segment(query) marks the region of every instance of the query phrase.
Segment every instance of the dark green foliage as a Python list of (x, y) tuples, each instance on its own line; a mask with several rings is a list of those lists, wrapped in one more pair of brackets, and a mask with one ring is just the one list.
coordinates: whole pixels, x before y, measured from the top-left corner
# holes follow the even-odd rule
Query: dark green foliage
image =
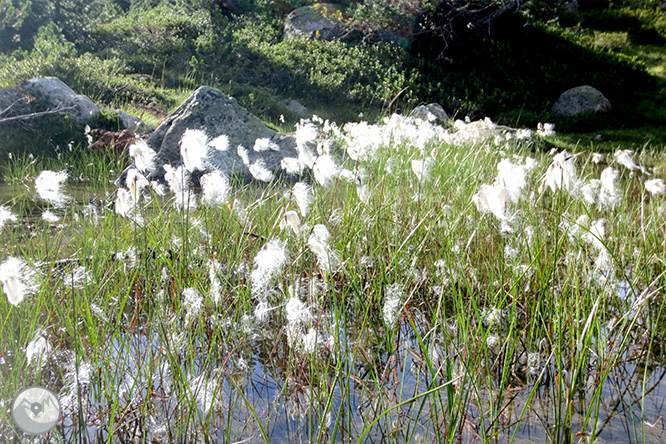
[[(6, 161), (10, 153), (14, 156), (20, 156), (24, 153), (39, 156), (54, 157), (63, 152), (77, 146), (87, 146), (84, 126), (76, 124), (67, 116), (55, 115), (47, 115), (36, 118), (22, 121), (0, 123), (0, 164)], [(114, 131), (120, 131), (122, 123), (119, 118), (111, 114), (103, 112), (89, 122), (90, 127)], [(46, 110), (45, 106), (37, 106), (37, 110)]]
[[(559, 129), (580, 131), (587, 128), (644, 124), (661, 124), (664, 115), (663, 94), (660, 81), (645, 72), (645, 68), (636, 58), (595, 50), (582, 46), (578, 42), (553, 31), (542, 22), (529, 22), (518, 14), (505, 15), (486, 30), (457, 30), (459, 39), (442, 52), (442, 36), (426, 33), (414, 43), (414, 54), (420, 59), (415, 68), (431, 79), (440, 79), (440, 87), (433, 89), (431, 83), (422, 81), (417, 96), (449, 105), (451, 111), (458, 111), (474, 117), (495, 116), (501, 123), (515, 124), (516, 110), (523, 114), (522, 125), (535, 125), (540, 121), (554, 121)], [(591, 85), (603, 92), (614, 106), (611, 115), (568, 119), (557, 118), (548, 112), (561, 93), (570, 88), (581, 85)], [(554, 9), (542, 7), (528, 12), (536, 18), (544, 19)]]

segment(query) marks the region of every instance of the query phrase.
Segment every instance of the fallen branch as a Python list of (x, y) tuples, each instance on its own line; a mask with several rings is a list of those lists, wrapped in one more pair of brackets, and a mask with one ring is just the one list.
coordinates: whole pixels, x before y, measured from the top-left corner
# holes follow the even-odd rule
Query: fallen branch
[(54, 109), (49, 110), (45, 111), (15, 116), (3, 118), (0, 119), (0, 124), (11, 121), (19, 120), (23, 120), (30, 119), (52, 114), (62, 114), (69, 110), (74, 109), (76, 106), (62, 107), (60, 105)]

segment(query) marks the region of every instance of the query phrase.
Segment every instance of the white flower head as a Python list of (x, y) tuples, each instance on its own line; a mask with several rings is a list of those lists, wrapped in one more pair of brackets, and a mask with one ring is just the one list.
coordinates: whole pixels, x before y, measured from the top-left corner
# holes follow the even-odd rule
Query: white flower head
[(42, 213), (41, 217), (45, 222), (52, 223), (57, 223), (60, 219), (61, 218), (51, 211), (47, 210)]
[(267, 168), (263, 159), (258, 159), (250, 165), (249, 170), (250, 174), (256, 179), (265, 182), (270, 182), (274, 179), (274, 174), (269, 170)]
[(296, 125), (296, 130), (295, 135), (297, 147), (306, 147), (317, 139), (318, 135), (318, 130), (316, 126), (311, 122), (306, 121), (302, 121)]
[(208, 138), (204, 131), (195, 129), (186, 129), (180, 141), (181, 156), (185, 167), (187, 171), (192, 172), (196, 170), (205, 170), (205, 163), (208, 156)]
[(229, 148), (229, 139), (227, 135), (221, 135), (217, 137), (210, 141), (208, 145), (218, 151), (227, 151)]
[(308, 307), (304, 303), (299, 300), (297, 296), (292, 296), (288, 301), (285, 307), (288, 324), (292, 325), (296, 325), (300, 323), (304, 323), (308, 321), (311, 316)]
[(502, 221), (507, 221), (511, 218), (507, 214), (507, 210), (506, 206), (511, 196), (509, 189), (502, 185), (493, 185), (483, 184), (477, 193), (472, 197), (472, 201), (476, 204), (478, 210), (482, 213), (490, 212)]
[(498, 175), (497, 176), (497, 182), (508, 190), (510, 199), (513, 203), (517, 203), (519, 200), (523, 189), (527, 183), (525, 178), (528, 167), (525, 165), (516, 165), (505, 159), (497, 164)]
[(592, 159), (593, 163), (598, 164), (605, 161), (605, 157), (603, 154), (594, 152), (596, 153), (592, 153), (593, 158)]
[(542, 183), (538, 191), (541, 193), (547, 184), (554, 193), (559, 189), (562, 189), (566, 191), (570, 190), (576, 179), (576, 169), (573, 161), (575, 157), (565, 150), (554, 156), (553, 161), (549, 166), (547, 170)]
[(383, 316), (386, 327), (392, 327), (396, 320), (404, 298), (405, 298), (403, 287), (399, 284), (391, 284), (384, 291), (385, 300), (383, 308)]
[(187, 323), (189, 323), (200, 316), (203, 306), (204, 299), (194, 287), (190, 287), (183, 290), (182, 295), (182, 304), (184, 308), (186, 315), (186, 319)]
[(666, 194), (666, 187), (662, 179), (653, 179), (645, 181), (645, 189), (649, 192), (654, 196), (658, 196)]
[(190, 180), (190, 173), (182, 165), (175, 169), (169, 165), (164, 164), (165, 173), (164, 177), (171, 191), (174, 195), (174, 205), (179, 209), (192, 209), (196, 207), (196, 199), (192, 196), (189, 184)]
[(267, 288), (273, 276), (277, 274), (286, 264), (288, 259), (286, 249), (282, 240), (272, 240), (264, 245), (254, 258), (255, 268), (251, 274), (251, 281), (252, 285), (251, 290), (253, 296), (262, 296), (264, 292)]
[(8, 207), (4, 206), (0, 206), (0, 230), (3, 226), (4, 228), (5, 223), (9, 221), (14, 223), (17, 219), (16, 215), (12, 213), (10, 209)]
[(325, 272), (330, 272), (336, 269), (340, 263), (338, 256), (329, 245), (330, 241), (330, 232), (324, 225), (320, 224), (314, 226), (307, 243), (308, 248), (314, 253), (318, 264)]
[(155, 162), (156, 152), (151, 148), (148, 145), (145, 140), (139, 139), (129, 147), (129, 154), (133, 159), (136, 168), (143, 173), (153, 171), (155, 168)]
[(244, 165), (249, 167), (250, 165), (249, 155), (247, 149), (241, 145), (238, 145), (237, 150), (237, 154), (241, 159)]
[(231, 190), (228, 178), (221, 171), (217, 170), (213, 172), (205, 174), (201, 177), (202, 194), (201, 199), (203, 204), (213, 207), (219, 207), (227, 202)]
[(430, 177), (430, 170), (435, 162), (432, 158), (427, 158), (424, 160), (419, 160), (415, 159), (411, 161), (411, 166), (412, 170), (417, 177), (418, 181), (422, 184), (426, 182)]
[(544, 123), (546, 124), (539, 123), (538, 126), (537, 132), (540, 136), (545, 137), (552, 136), (556, 134), (555, 129), (555, 125), (551, 123)]
[(291, 228), (294, 233), (297, 234), (299, 233), (301, 225), (300, 219), (295, 211), (287, 211), (282, 218), (280, 222), (280, 229), (283, 230), (288, 227)]
[(26, 355), (28, 367), (33, 361), (39, 360), (40, 366), (45, 363), (49, 353), (51, 352), (51, 347), (47, 339), (44, 331), (40, 330), (35, 333), (34, 338), (26, 347)]
[(309, 168), (313, 168), (317, 157), (312, 153), (310, 149), (305, 146), (297, 146), (297, 150), (299, 155), (298, 160), (302, 170), (306, 166)]
[(0, 281), (3, 286), (3, 290), (10, 304), (17, 306), (24, 300), (26, 296), (36, 293), (39, 288), (39, 280), (40, 276), (36, 269), (29, 265), (22, 259), (10, 257), (0, 264)]
[(605, 236), (604, 219), (600, 219), (595, 221), (590, 225), (589, 230), (582, 236), (585, 241), (589, 243), (593, 246), (599, 251), (605, 251), (606, 249), (604, 242)]
[(302, 337), (302, 342), (303, 350), (307, 353), (313, 353), (316, 349), (319, 343), (319, 339), (317, 330), (311, 327), (308, 331), (309, 332)]
[(39, 197), (57, 207), (61, 207), (69, 200), (68, 196), (64, 195), (62, 190), (64, 183), (68, 176), (67, 171), (53, 172), (55, 171), (43, 170), (35, 180), (35, 187)]
[(333, 180), (337, 176), (339, 169), (332, 157), (329, 155), (322, 155), (317, 158), (312, 168), (315, 179), (319, 184), (325, 187), (330, 186)]
[(131, 194), (128, 190), (122, 188), (117, 190), (116, 194), (115, 207), (115, 212), (120, 215), (127, 218), (131, 218), (134, 207), (134, 200)]
[(255, 142), (253, 149), (256, 152), (262, 152), (271, 150), (274, 151), (280, 151), (280, 147), (276, 143), (272, 141), (268, 138), (257, 138)]
[(150, 188), (150, 182), (146, 178), (139, 170), (134, 168), (130, 168), (127, 172), (126, 179), (126, 185), (129, 190), (133, 200), (136, 202), (138, 202), (141, 191), (146, 188)]
[(299, 208), (300, 213), (304, 218), (307, 217), (308, 212), (313, 200), (313, 194), (312, 187), (306, 183), (302, 182), (298, 182), (293, 186), (292, 190), (292, 194), (294, 197)]
[(254, 313), (255, 318), (258, 322), (262, 323), (267, 321), (268, 320), (268, 316), (271, 309), (268, 304), (267, 301), (261, 301), (256, 307)]
[(630, 155), (634, 153), (629, 150), (617, 150), (614, 154), (618, 163), (619, 163), (631, 171), (638, 170), (636, 169), (643, 169), (636, 164)]
[(601, 186), (599, 190), (599, 195), (598, 202), (600, 206), (604, 206), (611, 209), (620, 201), (620, 197), (616, 188), (616, 181), (619, 175), (618, 171), (609, 166), (601, 172), (600, 181)]
[(296, 175), (302, 173), (303, 169), (303, 165), (302, 165), (297, 158), (291, 157), (286, 157), (281, 160), (280, 167), (288, 174), (292, 175)]

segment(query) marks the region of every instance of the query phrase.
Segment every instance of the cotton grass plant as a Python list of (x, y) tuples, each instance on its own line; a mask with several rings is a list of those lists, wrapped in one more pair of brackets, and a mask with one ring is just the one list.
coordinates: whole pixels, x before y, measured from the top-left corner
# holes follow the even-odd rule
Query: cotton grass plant
[[(656, 406), (663, 368), (664, 306), (664, 222), (663, 172), (651, 167), (662, 159), (660, 153), (622, 153), (597, 163), (590, 152), (546, 154), (535, 150), (535, 140), (504, 133), (487, 139), (493, 122), (458, 122), (449, 130), (397, 114), (376, 125), (364, 123), (341, 126), (315, 119), (301, 123), (297, 131), (299, 157), (282, 165), (292, 182), (267, 181), (258, 168), (255, 182), (240, 186), (224, 174), (208, 170), (205, 152), (228, 147), (221, 138), (214, 143), (191, 129), (182, 140), (184, 166), (165, 167), (168, 192), (142, 180), (154, 157), (141, 145), (134, 148), (134, 177), (93, 209), (70, 202), (60, 209), (58, 226), (34, 222), (24, 206), (5, 204), (3, 233), (9, 240), (0, 253), (4, 299), (0, 301), (2, 402), (7, 405), (22, 386), (44, 385), (59, 393), (65, 416), (52, 435), (55, 441), (352, 442), (519, 442), (525, 440), (589, 442), (612, 435), (640, 442), (658, 442), (664, 431), (654, 426), (662, 412)], [(0, 432), (7, 440), (18, 433), (5, 411)], [(199, 190), (190, 182), (190, 172), (204, 170)], [(20, 271), (33, 270), (33, 278), (22, 279)], [(274, 149), (261, 140), (254, 149)]]

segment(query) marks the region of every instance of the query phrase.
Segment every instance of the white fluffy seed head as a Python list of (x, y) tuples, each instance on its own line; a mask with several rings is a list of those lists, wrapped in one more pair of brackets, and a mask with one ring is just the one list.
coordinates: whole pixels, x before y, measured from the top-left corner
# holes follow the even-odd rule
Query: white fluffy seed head
[(229, 148), (229, 139), (227, 135), (221, 135), (217, 137), (210, 141), (208, 145), (218, 151), (227, 151)]
[(303, 182), (299, 182), (294, 185), (292, 189), (292, 193), (295, 199), (302, 217), (306, 218), (313, 200), (313, 192), (311, 186)]
[(0, 230), (4, 226), (6, 222), (15, 222), (17, 219), (16, 215), (14, 215), (8, 207), (4, 206), (0, 206)]
[(573, 161), (574, 157), (565, 150), (554, 156), (552, 162), (549, 166), (544, 177), (544, 179), (540, 187), (539, 192), (542, 192), (546, 185), (555, 193), (559, 188), (566, 191), (570, 190), (576, 179), (576, 169)]
[(138, 202), (141, 191), (146, 188), (150, 187), (150, 183), (143, 174), (140, 173), (138, 169), (132, 168), (127, 171), (126, 180), (126, 185), (129, 190), (132, 197), (135, 202)]
[(517, 165), (512, 163), (508, 160), (504, 159), (497, 164), (498, 173), (497, 178), (498, 183), (504, 186), (509, 192), (510, 199), (513, 203), (517, 203), (519, 201), (523, 189), (526, 185), (526, 171), (527, 167), (524, 165)]
[(10, 257), (0, 264), (0, 281), (3, 286), (3, 290), (10, 304), (17, 306), (24, 300), (26, 296), (36, 293), (39, 288), (39, 273), (22, 259)]
[(273, 173), (269, 170), (267, 168), (263, 159), (258, 159), (250, 165), (249, 170), (250, 174), (256, 179), (265, 182), (271, 182), (274, 177)]
[(262, 152), (271, 150), (274, 151), (280, 151), (280, 147), (276, 143), (272, 141), (268, 138), (260, 138), (256, 139), (253, 147), (254, 152)]
[(201, 176), (202, 195), (201, 199), (203, 204), (213, 207), (219, 207), (228, 201), (230, 190), (230, 186), (228, 178), (221, 171), (215, 171)]
[(317, 158), (312, 168), (315, 179), (319, 184), (325, 187), (330, 186), (333, 180), (337, 176), (339, 169), (330, 155), (322, 155)]
[(28, 367), (33, 361), (39, 360), (40, 366), (44, 364), (51, 350), (51, 347), (43, 331), (38, 331), (35, 335), (34, 339), (27, 345), (26, 350), (26, 355)]
[(654, 196), (658, 196), (666, 194), (666, 187), (662, 179), (653, 179), (645, 181), (645, 189), (649, 192)]
[(196, 170), (205, 170), (205, 164), (208, 154), (208, 138), (204, 131), (195, 129), (186, 129), (180, 141), (181, 156), (185, 167), (190, 173)]
[(385, 288), (385, 302), (383, 308), (383, 316), (386, 327), (392, 327), (396, 320), (404, 297), (404, 290), (400, 284), (391, 284)]
[(131, 218), (131, 213), (134, 207), (134, 201), (129, 191), (122, 188), (117, 190), (115, 204), (115, 212), (120, 215), (124, 217)]
[(482, 213), (490, 212), (502, 221), (506, 221), (509, 219), (506, 207), (511, 195), (509, 189), (502, 185), (493, 185), (483, 184), (477, 193), (472, 197), (472, 201), (476, 204), (478, 210)]
[(294, 233), (297, 234), (299, 233), (301, 225), (300, 219), (295, 211), (287, 211), (280, 222), (280, 229), (283, 230), (288, 227), (291, 228)]
[(67, 171), (53, 172), (55, 171), (44, 170), (39, 174), (35, 180), (35, 187), (39, 197), (57, 207), (63, 206), (69, 199), (66, 195), (64, 195), (62, 190), (64, 183), (68, 176)]
[(154, 160), (155, 162), (156, 153), (144, 140), (139, 139), (133, 144), (129, 146), (129, 155), (133, 158), (135, 166), (138, 170), (144, 173), (146, 172), (153, 171), (155, 168)]
[(251, 289), (253, 296), (261, 297), (269, 285), (271, 278), (278, 273), (285, 265), (288, 259), (286, 249), (284, 243), (280, 240), (275, 239), (267, 243), (257, 254), (254, 259), (255, 268), (251, 274), (251, 279), (252, 285)]

